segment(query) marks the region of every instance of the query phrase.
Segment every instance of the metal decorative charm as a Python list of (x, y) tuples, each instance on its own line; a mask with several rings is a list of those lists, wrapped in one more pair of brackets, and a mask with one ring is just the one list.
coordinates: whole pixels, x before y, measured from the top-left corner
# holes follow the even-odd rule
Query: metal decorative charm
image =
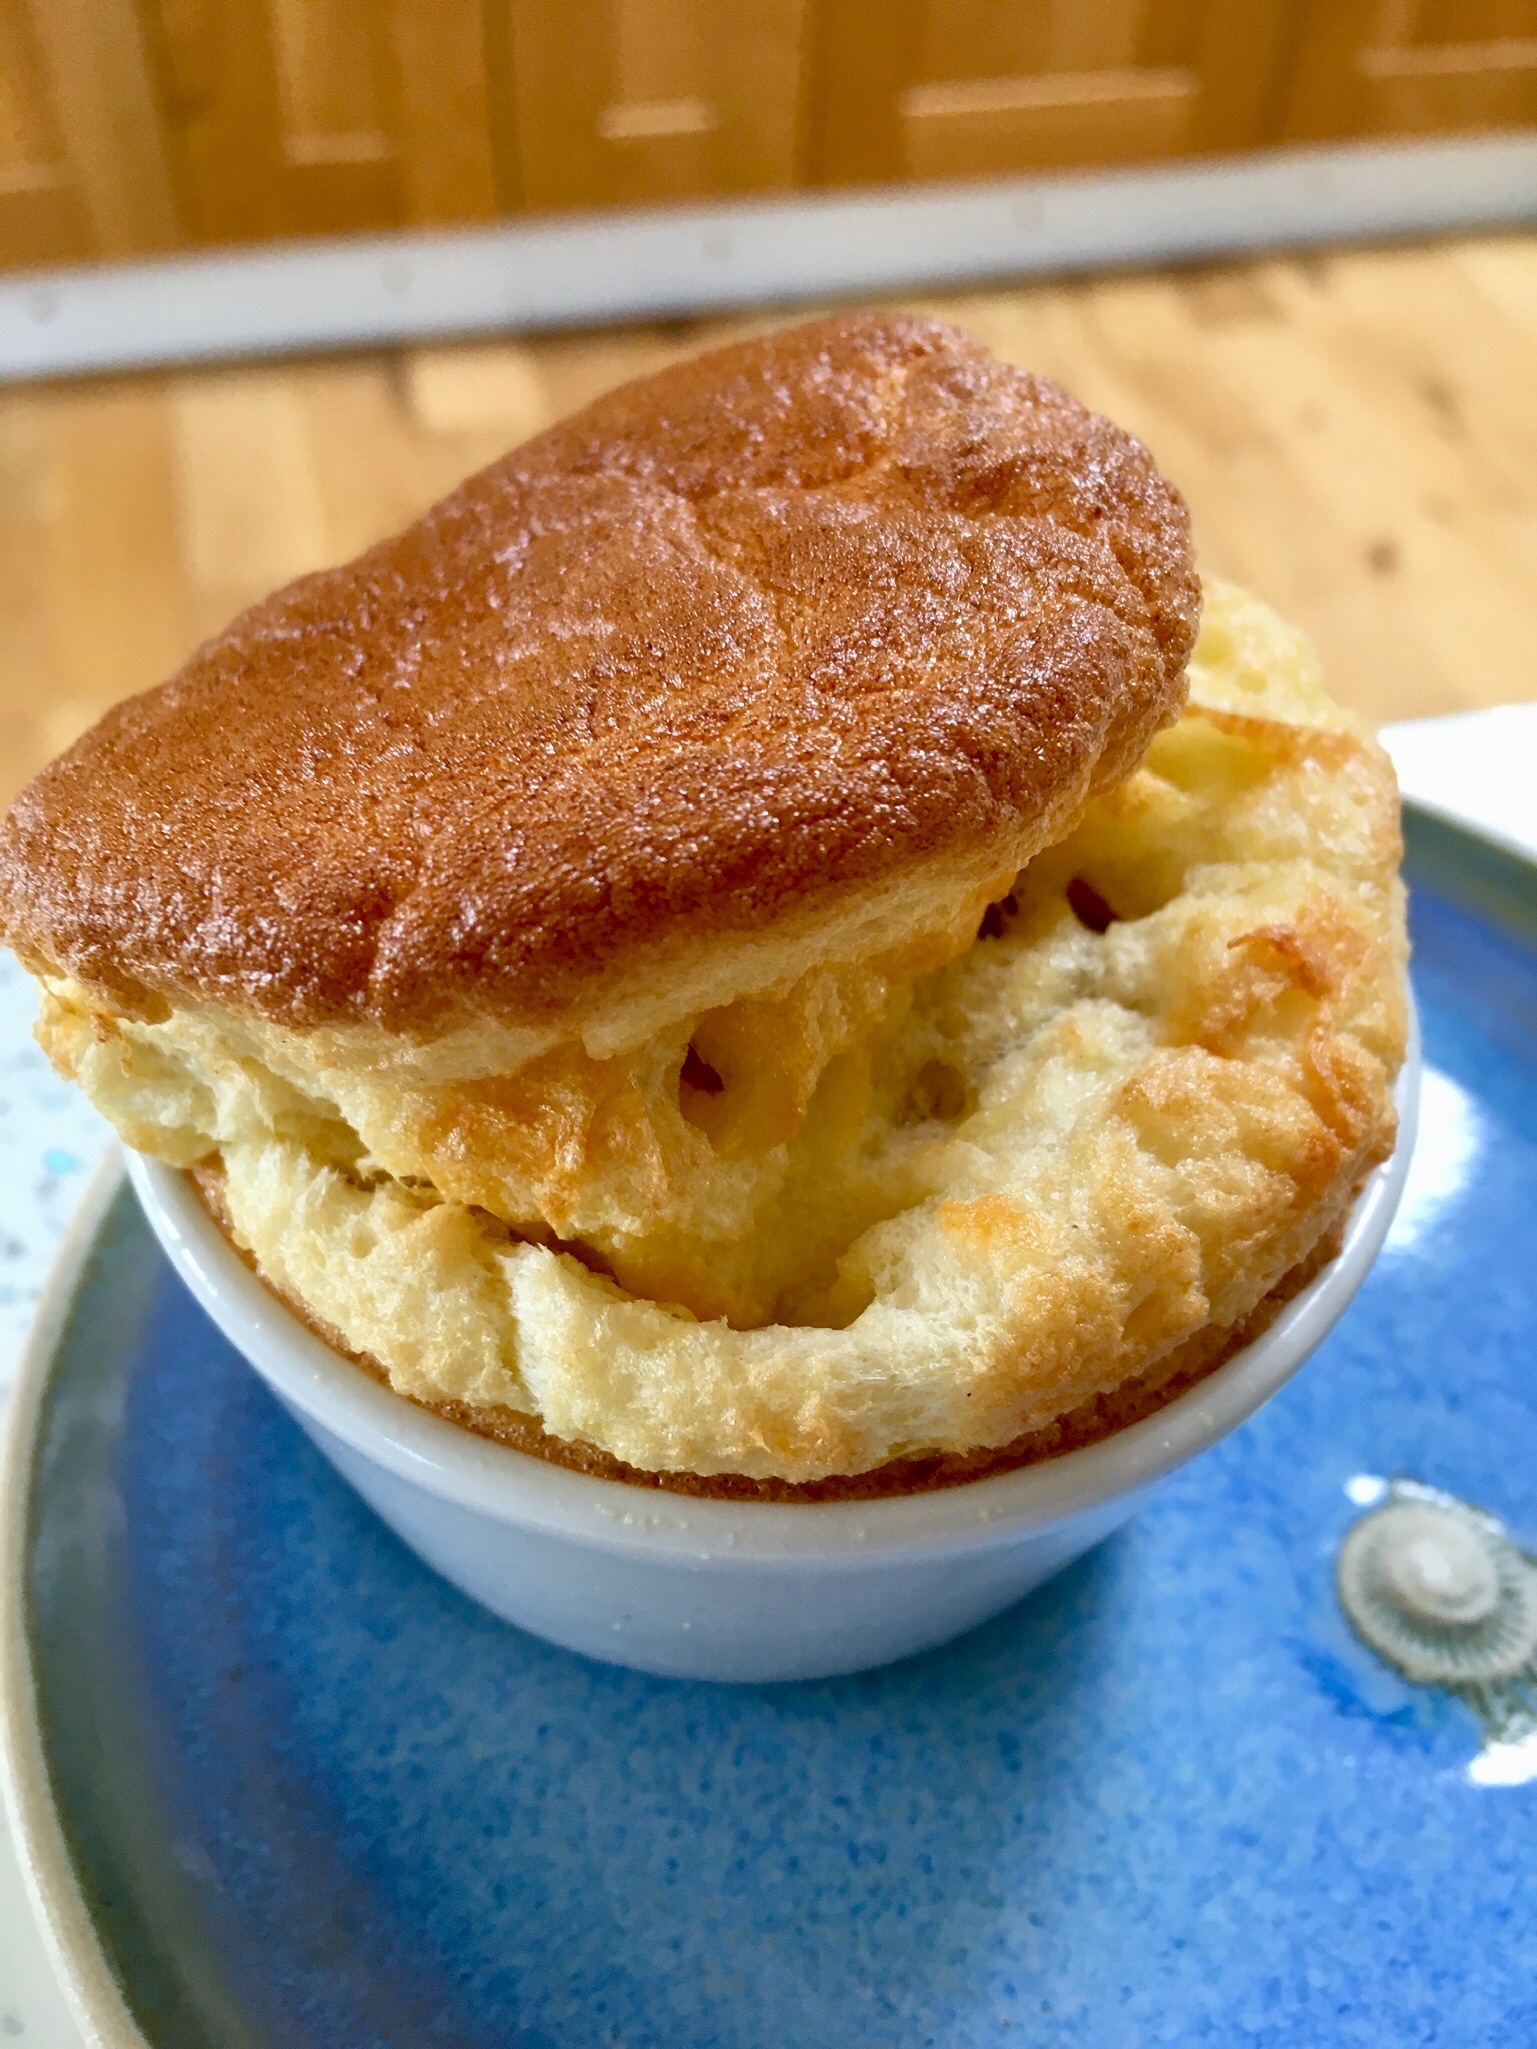
[(1472, 1771), (1479, 1780), (1537, 1777), (1537, 1560), (1520, 1549), (1496, 1519), (1449, 1494), (1411, 1481), (1379, 1483), (1379, 1503), (1348, 1530), (1335, 1563), (1337, 1590), (1345, 1614), (1360, 1639), (1409, 1683), (1452, 1691), (1472, 1709), (1484, 1729), (1486, 1759), (1494, 1752), (1531, 1758), (1531, 1771)]

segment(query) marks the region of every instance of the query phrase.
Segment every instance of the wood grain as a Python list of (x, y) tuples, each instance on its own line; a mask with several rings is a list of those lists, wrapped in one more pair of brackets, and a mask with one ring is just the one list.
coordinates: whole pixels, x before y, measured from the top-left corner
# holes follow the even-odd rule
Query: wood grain
[(1287, 140), (1462, 132), (1537, 123), (1537, 0), (736, 0), (727, 8), (708, 0), (0, 0), (0, 268), (202, 245), (483, 221), (522, 211), (637, 206), (828, 185), (998, 176), (1268, 147)]
[(1206, 150), (1250, 148), (1271, 141), (1291, 57), (1290, 22), (1299, 0), (1053, 0), (1034, 7), (999, 8), (994, 0), (900, 0), (889, 9), (872, 10), (861, 0), (820, 0), (814, 14), (820, 26), (808, 112), (812, 174), (834, 182), (981, 177), (1061, 166), (1143, 161)]
[[(1382, 721), (1537, 696), (1537, 235), (1027, 287), (924, 302), (983, 336), (1000, 354), (1050, 373), (1139, 433), (1191, 501), (1204, 566), (1249, 583), (1315, 635), (1338, 695)], [(158, 681), (202, 637), (281, 580), (353, 552), (408, 520), (465, 473), (605, 388), (756, 323), (717, 321), (0, 391), (0, 794), (6, 795), (120, 695)]]
[(121, 257), (148, 254), (174, 247), (181, 238), (149, 53), (134, 0), (2, 0), (0, 15), (0, 260), (27, 263), (82, 256)]
[(404, 189), (403, 219), (417, 227), (493, 219), (500, 210), (493, 139), (493, 118), (483, 10), (475, 0), (440, 0), (429, 15), (409, 0), (391, 0), (389, 49), (392, 91), (400, 140)]
[(1383, 5), (1381, 0), (1293, 0), (1296, 11), (1292, 35), (1293, 57), (1283, 81), (1278, 133), (1295, 140), (1350, 136), (1443, 133), (1530, 124), (1537, 119), (1537, 9), (1532, 0), (1434, 0)]
[(980, 177), (996, 173), (1000, 163), (1024, 169), (1140, 161), (1177, 154), (1186, 147), (1197, 90), (1192, 74), (1180, 67), (1050, 73), (910, 88), (902, 100), (906, 164), (918, 179)]
[(498, 0), (508, 9), (520, 189), (527, 206), (547, 208), (664, 202), (717, 193), (782, 189), (802, 181), (799, 142), (804, 0), (740, 0), (728, 13), (700, 0)]
[(21, 0), (0, 0), (0, 265), (28, 265), (77, 257), (90, 249), (89, 229), (64, 151), (58, 115), (30, 13)]

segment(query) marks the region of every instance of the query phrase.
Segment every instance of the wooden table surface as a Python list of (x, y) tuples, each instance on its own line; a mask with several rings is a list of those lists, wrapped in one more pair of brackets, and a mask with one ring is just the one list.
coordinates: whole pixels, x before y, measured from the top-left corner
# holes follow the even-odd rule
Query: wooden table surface
[[(915, 300), (976, 331), (1000, 354), (1051, 374), (1142, 436), (1191, 501), (1203, 566), (1248, 583), (1313, 633), (1337, 695), (1379, 721), (1537, 697), (1537, 236), (1505, 236)], [(156, 681), (240, 607), (302, 571), (346, 556), (410, 518), (470, 469), (615, 382), (764, 321), (722, 321), (0, 390), (0, 800), (119, 697)]]

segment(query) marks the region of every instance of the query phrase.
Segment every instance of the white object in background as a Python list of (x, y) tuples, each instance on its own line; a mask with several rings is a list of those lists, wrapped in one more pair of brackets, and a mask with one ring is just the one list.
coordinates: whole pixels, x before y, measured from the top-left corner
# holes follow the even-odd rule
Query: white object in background
[(876, 1500), (806, 1504), (697, 1498), (597, 1479), (488, 1442), (401, 1399), (321, 1341), (266, 1288), (229, 1246), (183, 1173), (138, 1154), (129, 1155), (129, 1174), (163, 1249), (205, 1312), (259, 1372), (320, 1449), (410, 1547), (472, 1597), (515, 1624), (581, 1653), (659, 1674), (745, 1683), (813, 1678), (858, 1671), (930, 1649), (1000, 1613), (1124, 1522), (1158, 1481), (1232, 1431), (1297, 1371), (1351, 1301), (1381, 1247), (1402, 1190), (1412, 1145), (1419, 1077), (1417, 1040), (1399, 1083), (1400, 1145), (1357, 1203), (1340, 1253), (1255, 1342), (1154, 1415), (1080, 1451), (957, 1487)]
[(1537, 857), (1537, 703), (1492, 708), (1437, 718), (1387, 725), (1379, 735), (1392, 757), (1404, 797), (1420, 807), (1469, 826), (1523, 854)]

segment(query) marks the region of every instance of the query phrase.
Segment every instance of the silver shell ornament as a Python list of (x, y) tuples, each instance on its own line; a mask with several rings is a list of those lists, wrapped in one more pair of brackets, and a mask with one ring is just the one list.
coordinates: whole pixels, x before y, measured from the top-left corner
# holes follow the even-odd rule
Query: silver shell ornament
[(1336, 1586), (1343, 1611), (1360, 1640), (1412, 1685), (1444, 1689), (1462, 1698), (1482, 1723), (1486, 1746), (1537, 1745), (1537, 1561), (1519, 1547), (1495, 1518), (1453, 1496), (1409, 1480), (1396, 1480), (1385, 1485), (1381, 1502), (1349, 1528), (1336, 1557)]

